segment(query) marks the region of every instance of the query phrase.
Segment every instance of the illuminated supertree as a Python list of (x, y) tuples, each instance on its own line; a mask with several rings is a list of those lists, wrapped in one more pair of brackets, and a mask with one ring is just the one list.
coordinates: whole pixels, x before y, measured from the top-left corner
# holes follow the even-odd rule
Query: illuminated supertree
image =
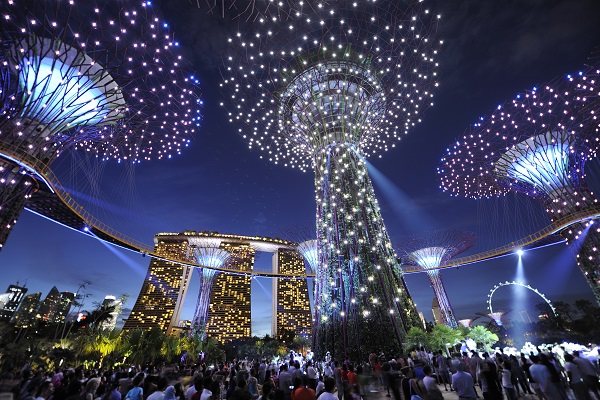
[(436, 86), (437, 48), (441, 44), (432, 38), (438, 18), (419, 1), (340, 0), (303, 7), (301, 1), (287, 22), (277, 18), (257, 18), (254, 32), (230, 37), (230, 50), (225, 59), (223, 88), (231, 93), (229, 114), (231, 122), (243, 124), (238, 132), (249, 141), (250, 148), (258, 148), (269, 160), (305, 171), (312, 167), (315, 173), (318, 264), (316, 271), (314, 349), (317, 357), (324, 357), (328, 350), (335, 356), (361, 357), (372, 351), (398, 352), (408, 327), (421, 323), (403, 282), (367, 171), (365, 157), (386, 151), (421, 118), (421, 113), (432, 104), (433, 91)]
[[(600, 142), (600, 121), (597, 116), (600, 111), (600, 69), (596, 65), (574, 75), (558, 79), (518, 95), (515, 99), (497, 107), (490, 117), (482, 119), (473, 126), (449, 149), (438, 170), (443, 190), (455, 195), (478, 198), (502, 195), (510, 191), (521, 193), (533, 198), (543, 205), (551, 220), (570, 217), (576, 219), (583, 212), (596, 210), (599, 203), (587, 186), (585, 180), (585, 164), (588, 159), (595, 156)], [(577, 252), (578, 264), (600, 303), (600, 228), (592, 228), (591, 222), (577, 222), (561, 233), (568, 243), (578, 240), (571, 248)]]
[(471, 233), (459, 230), (441, 230), (429, 233), (413, 237), (405, 241), (398, 247), (398, 251), (402, 254), (404, 254), (405, 262), (411, 264), (415, 264), (422, 269), (426, 273), (439, 305), (442, 319), (441, 323), (449, 326), (453, 328), (457, 328), (458, 324), (444, 286), (442, 280), (440, 271), (438, 267), (453, 257), (472, 247), (475, 241), (475, 235)]
[(148, 2), (104, 1), (8, 0), (0, 3), (0, 134), (0, 246), (4, 243), (37, 183), (35, 176), (42, 177), (50, 164), (67, 149), (74, 148), (103, 160), (114, 159), (120, 162), (136, 163), (154, 158), (171, 157), (189, 144), (189, 139), (199, 122), (199, 101), (195, 92), (196, 80), (183, 72), (183, 62), (176, 50), (177, 45), (166, 24), (159, 20)]
[(191, 333), (201, 331), (204, 339), (206, 335), (206, 325), (211, 292), (214, 281), (219, 271), (212, 268), (220, 268), (224, 267), (227, 262), (231, 257), (231, 254), (227, 251), (219, 248), (219, 241), (208, 239), (190, 240), (191, 247), (193, 250), (192, 259), (200, 265), (210, 267), (210, 268), (202, 268), (197, 270), (200, 277), (200, 288), (191, 327)]
[(464, 326), (462, 327), (470, 328), (473, 321), (473, 319), (462, 319), (457, 321), (459, 325)]
[(308, 240), (299, 244), (297, 248), (298, 252), (303, 256), (308, 266), (311, 273), (315, 273), (318, 265), (318, 261), (317, 240)]
[(487, 314), (486, 314), (489, 318), (493, 320), (498, 326), (502, 326), (503, 325), (502, 321), (502, 317), (506, 314), (503, 312), (492, 312)]

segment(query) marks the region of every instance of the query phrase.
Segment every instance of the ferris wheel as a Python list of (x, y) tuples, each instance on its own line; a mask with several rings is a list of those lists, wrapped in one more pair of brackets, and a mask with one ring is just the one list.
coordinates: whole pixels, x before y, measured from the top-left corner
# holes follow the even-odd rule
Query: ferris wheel
[(556, 317), (558, 315), (555, 308), (549, 299), (542, 293), (536, 289), (527, 284), (521, 282), (513, 281), (504, 281), (506, 282), (501, 282), (497, 284), (491, 289), (487, 299), (488, 309), (490, 313), (494, 313), (492, 306), (492, 298), (495, 292), (502, 287), (509, 286), (518, 286), (523, 287), (530, 290), (542, 298), (548, 305)]

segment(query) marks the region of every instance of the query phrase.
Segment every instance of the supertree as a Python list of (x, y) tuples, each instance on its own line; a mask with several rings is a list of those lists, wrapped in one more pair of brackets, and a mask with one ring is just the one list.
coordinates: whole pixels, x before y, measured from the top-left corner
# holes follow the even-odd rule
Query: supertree
[(486, 314), (489, 318), (493, 320), (498, 326), (502, 326), (503, 325), (502, 320), (502, 318), (505, 314), (505, 312), (491, 312), (487, 314)]
[(311, 273), (315, 273), (318, 265), (318, 261), (317, 240), (308, 240), (300, 243), (297, 248), (298, 252), (302, 255), (306, 262), (309, 268), (308, 269)]
[(412, 237), (402, 242), (397, 249), (399, 253), (404, 255), (405, 262), (411, 264), (415, 264), (425, 272), (431, 284), (435, 297), (438, 301), (441, 312), (442, 323), (456, 329), (458, 324), (456, 319), (441, 277), (440, 271), (438, 267), (453, 257), (469, 249), (475, 243), (475, 235), (469, 232), (455, 229), (449, 229), (447, 230), (440, 230)]
[(468, 328), (470, 328), (473, 321), (473, 319), (469, 319), (471, 318), (467, 319), (462, 319), (457, 321), (459, 325)]
[[(497, 107), (488, 118), (483, 118), (471, 127), (447, 152), (438, 171), (441, 181), (441, 188), (456, 196), (460, 195), (475, 198), (498, 196), (512, 191), (527, 195), (541, 203), (552, 221), (567, 218), (578, 220), (580, 215), (585, 215), (598, 209), (598, 202), (585, 183), (585, 164), (588, 159), (595, 156), (600, 142), (598, 114), (600, 110), (599, 68), (596, 64), (572, 76), (568, 75), (517, 95), (516, 98)], [(592, 228), (591, 223), (582, 221), (575, 223), (560, 233), (577, 253), (577, 261), (596, 297), (600, 303), (600, 228)]]
[(119, 162), (137, 163), (154, 158), (172, 157), (188, 145), (191, 135), (200, 121), (199, 104), (195, 86), (197, 82), (185, 72), (184, 63), (167, 25), (156, 16), (149, 2), (103, 1), (9, 0), (0, 3), (2, 22), (0, 29), (0, 198), (0, 247), (4, 244), (19, 215), (38, 184), (36, 178), (43, 178), (51, 163), (69, 148), (74, 148), (103, 160), (115, 159)]
[(219, 271), (213, 268), (223, 268), (231, 257), (231, 255), (228, 251), (224, 250), (219, 247), (219, 241), (208, 239), (195, 239), (190, 238), (190, 248), (192, 251), (192, 259), (200, 265), (211, 268), (201, 268), (197, 269), (200, 279), (200, 286), (195, 310), (190, 333), (198, 332), (202, 332), (202, 338), (206, 337), (206, 326), (211, 293), (213, 284)]
[(256, 29), (246, 34), (240, 33), (229, 39), (230, 48), (225, 57), (223, 88), (231, 94), (229, 115), (231, 122), (242, 124), (238, 132), (249, 141), (249, 147), (261, 150), (271, 162), (305, 170), (312, 167), (315, 173), (318, 263), (316, 271), (314, 349), (317, 357), (324, 357), (328, 350), (335, 356), (361, 357), (372, 351), (398, 352), (408, 327), (421, 323), (403, 281), (366, 168), (366, 157), (386, 151), (421, 118), (421, 113), (432, 104), (432, 92), (437, 85), (436, 56), (440, 42), (433, 39), (438, 17), (418, 1), (340, 0), (303, 7), (301, 1), (289, 20), (261, 17), (256, 20)]

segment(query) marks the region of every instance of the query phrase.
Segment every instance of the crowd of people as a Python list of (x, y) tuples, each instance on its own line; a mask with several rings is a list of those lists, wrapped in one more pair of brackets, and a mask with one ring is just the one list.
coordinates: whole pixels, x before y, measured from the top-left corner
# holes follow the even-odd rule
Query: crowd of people
[(359, 400), (374, 397), (392, 397), (396, 400), (441, 400), (445, 391), (454, 391), (460, 400), (478, 398), (515, 400), (525, 395), (537, 396), (540, 400), (571, 399), (583, 400), (600, 399), (597, 360), (591, 360), (575, 352), (558, 357), (550, 352), (518, 356), (500, 353), (457, 353), (450, 357), (441, 352), (429, 353), (422, 349), (413, 351), (408, 357), (388, 357), (372, 354), (362, 362), (328, 360), (316, 363), (309, 358), (291, 356), (287, 361), (269, 363), (265, 360), (242, 360), (210, 367), (203, 363), (190, 367), (183, 365), (158, 368), (150, 367), (138, 368), (134, 367), (110, 369), (58, 368), (52, 371), (21, 369), (21, 380), (12, 389), (14, 400), (317, 400)]

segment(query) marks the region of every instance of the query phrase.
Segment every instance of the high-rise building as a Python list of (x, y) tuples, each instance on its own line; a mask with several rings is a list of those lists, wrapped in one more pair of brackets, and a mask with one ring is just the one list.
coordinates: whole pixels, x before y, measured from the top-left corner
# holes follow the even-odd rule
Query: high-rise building
[[(272, 337), (282, 338), (282, 330), (292, 331), (298, 336), (311, 338), (312, 319), (310, 307), (308, 288), (307, 282), (305, 278), (297, 278), (291, 279), (279, 278), (273, 282), (273, 306), (272, 329)], [(297, 275), (302, 275), (306, 273), (306, 269), (302, 255), (295, 251), (284, 249), (279, 249), (273, 255), (273, 273), (285, 273)]]
[(18, 308), (24, 296), (28, 289), (17, 285), (9, 285), (9, 286), (5, 294), (1, 295), (3, 297), (0, 301), (0, 321), (10, 321), (13, 316)]
[(37, 317), (42, 321), (50, 323), (54, 321), (55, 316), (58, 311), (61, 298), (61, 294), (55, 285), (53, 286), (49, 293), (41, 304), (38, 310)]
[(53, 317), (52, 322), (59, 323), (64, 322), (67, 317), (69, 313), (74, 300), (75, 300), (75, 293), (66, 291), (60, 293), (60, 299), (58, 305), (57, 310)]
[(20, 328), (27, 328), (36, 324), (37, 322), (37, 318), (38, 310), (40, 307), (41, 292), (37, 292), (24, 297), (19, 308), (13, 316), (13, 320), (15, 327)]
[[(129, 330), (138, 328), (147, 329), (158, 327), (169, 334), (171, 329), (178, 322), (193, 269), (182, 265), (158, 259), (152, 257), (147, 274), (136, 302), (122, 329)], [(185, 233), (160, 233), (154, 236), (155, 251), (158, 255), (180, 259), (186, 259), (188, 255), (188, 242)]]
[[(225, 234), (210, 232), (185, 231), (181, 233), (160, 233), (155, 236), (155, 251), (163, 257), (196, 263), (200, 261), (194, 254), (202, 246), (225, 250), (230, 256), (223, 268), (237, 271), (237, 273), (217, 273), (212, 287), (205, 328), (208, 336), (223, 342), (251, 335), (251, 275), (243, 272), (252, 272), (254, 267), (256, 252), (279, 253), (277, 260), (281, 272), (304, 274), (304, 264), (301, 256), (295, 252), (297, 244), (292, 242), (274, 238)], [(152, 258), (150, 262), (149, 269), (134, 307), (123, 329), (128, 330), (138, 328), (149, 329), (157, 326), (166, 333), (175, 334), (191, 330), (179, 325), (181, 310), (187, 293), (194, 268)], [(295, 296), (303, 298), (302, 305), (307, 311), (303, 311), (310, 321), (310, 309), (308, 303), (308, 293), (305, 280), (295, 279), (285, 283), (288, 290), (293, 291), (292, 283), (300, 285)], [(286, 320), (283, 316), (288, 309), (299, 315), (293, 315), (292, 320), (305, 321), (306, 317), (301, 317), (299, 309), (287, 305), (280, 312), (282, 321)], [(307, 334), (311, 324), (302, 322), (302, 327), (297, 333)]]
[(122, 310), (122, 301), (111, 295), (107, 295), (104, 299), (102, 303), (102, 308), (112, 308), (112, 311), (110, 313), (110, 318), (106, 319), (100, 324), (102, 329), (107, 330), (112, 330), (116, 328), (117, 321), (120, 314)]
[[(238, 275), (221, 273), (217, 276), (213, 285), (208, 315), (208, 322), (206, 327), (207, 335), (222, 342), (226, 342), (238, 338), (251, 336), (251, 277)], [(225, 268), (247, 271), (252, 271), (255, 258), (255, 250), (248, 242), (221, 242), (220, 248), (228, 251), (232, 255)]]

